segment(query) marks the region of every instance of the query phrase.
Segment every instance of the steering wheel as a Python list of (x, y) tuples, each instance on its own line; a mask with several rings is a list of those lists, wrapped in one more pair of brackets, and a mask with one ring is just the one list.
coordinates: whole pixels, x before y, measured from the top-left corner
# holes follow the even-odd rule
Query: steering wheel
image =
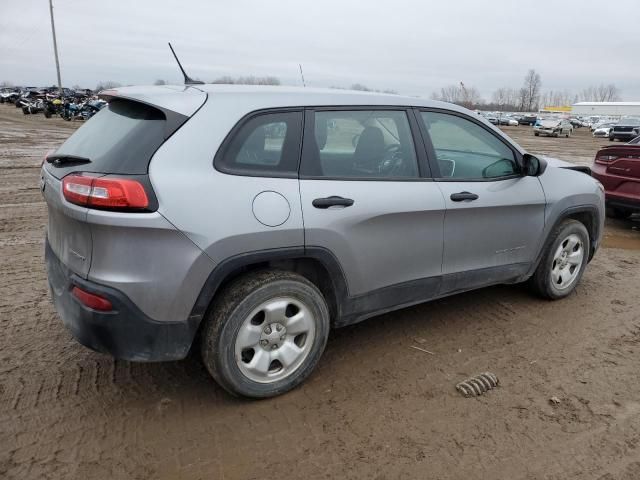
[(378, 167), (379, 172), (387, 176), (392, 176), (404, 174), (404, 161), (400, 144), (390, 144), (385, 147), (384, 157)]

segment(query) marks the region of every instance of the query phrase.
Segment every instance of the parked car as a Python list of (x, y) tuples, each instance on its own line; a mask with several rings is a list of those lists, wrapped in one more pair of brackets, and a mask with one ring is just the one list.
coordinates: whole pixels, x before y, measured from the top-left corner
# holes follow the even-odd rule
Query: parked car
[(564, 136), (568, 138), (572, 133), (573, 129), (571, 123), (566, 120), (556, 119), (550, 119), (546, 120), (543, 120), (534, 126), (534, 136), (551, 136), (555, 137)]
[(594, 130), (592, 135), (595, 137), (605, 138), (609, 138), (610, 132), (614, 125), (615, 127), (615, 123), (606, 123), (599, 126)]
[(513, 118), (509, 116), (502, 116), (500, 117), (499, 118), (499, 125), (512, 126), (517, 126), (519, 125), (518, 121)]
[(127, 87), (101, 92), (108, 104), (43, 162), (41, 187), (48, 207), (46, 263), (53, 301), (64, 323), (82, 345), (134, 362), (183, 359), (191, 349), (199, 350), (210, 374), (230, 393), (252, 397), (270, 397), (291, 389), (308, 377), (323, 354), (330, 327), (344, 326), (392, 310), (484, 286), (529, 281), (536, 292), (547, 299), (561, 299), (572, 293), (601, 242), (604, 218), (603, 187), (579, 166), (528, 154), (500, 130), (467, 109), (452, 104), (406, 97), (301, 88), (200, 85), (193, 87)]
[(609, 140), (612, 141), (616, 140), (628, 141), (640, 135), (640, 118), (636, 117), (624, 117), (610, 130)]
[(518, 121), (520, 125), (527, 125), (531, 126), (535, 124), (538, 119), (539, 118), (535, 115), (522, 115)]
[(602, 183), (605, 189), (606, 204), (610, 215), (619, 218), (627, 218), (632, 214), (640, 211), (640, 136), (623, 145), (612, 145), (601, 149), (597, 152), (592, 169), (592, 175)]
[(568, 119), (568, 120), (574, 128), (581, 128), (586, 125), (584, 123), (580, 118), (574, 117), (572, 117)]
[(493, 125), (497, 125), (499, 124), (499, 120), (497, 116), (493, 115), (489, 115), (485, 117), (489, 123), (490, 123)]

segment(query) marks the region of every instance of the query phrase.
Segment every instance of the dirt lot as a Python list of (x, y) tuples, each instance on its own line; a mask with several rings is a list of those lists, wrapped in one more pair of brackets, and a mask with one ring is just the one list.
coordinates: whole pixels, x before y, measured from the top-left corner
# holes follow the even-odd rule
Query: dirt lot
[[(47, 213), (38, 188), (38, 168), (42, 154), (68, 136), (75, 126), (61, 120), (24, 116), (11, 106), (0, 106), (0, 477), (23, 480), (52, 478), (173, 479), (352, 478), (385, 479), (640, 479), (640, 238), (637, 221), (608, 222), (605, 244), (589, 267), (580, 286), (569, 299), (553, 303), (535, 299), (522, 286), (489, 288), (389, 314), (333, 332), (319, 369), (302, 387), (280, 398), (264, 401), (247, 401), (229, 397), (215, 385), (196, 358), (169, 364), (130, 364), (81, 348), (63, 327), (48, 299), (42, 248)], [(583, 129), (570, 139), (536, 139), (528, 127), (510, 127), (508, 133), (531, 151), (589, 164), (599, 144)], [(479, 398), (464, 399), (454, 389), (455, 383), (469, 375), (488, 370), (498, 374), (502, 386)], [(410, 348), (411, 344), (430, 351), (433, 355)], [(557, 406), (549, 402), (554, 396), (561, 400)]]

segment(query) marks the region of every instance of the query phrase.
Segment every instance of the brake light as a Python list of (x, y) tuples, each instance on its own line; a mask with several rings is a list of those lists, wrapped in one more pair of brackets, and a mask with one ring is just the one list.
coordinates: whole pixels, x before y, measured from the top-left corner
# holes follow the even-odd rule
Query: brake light
[(619, 158), (618, 156), (608, 155), (601, 155), (596, 157), (596, 162), (599, 163), (608, 163)]
[(63, 178), (63, 194), (66, 200), (78, 205), (101, 209), (130, 209), (135, 210), (144, 209), (149, 206), (149, 201), (144, 187), (139, 181), (131, 179), (104, 177), (95, 177), (84, 175), (73, 174)]
[(88, 292), (76, 286), (74, 286), (72, 290), (72, 294), (84, 305), (95, 310), (104, 311), (110, 311), (113, 309), (112, 304), (109, 300), (105, 298), (95, 294)]

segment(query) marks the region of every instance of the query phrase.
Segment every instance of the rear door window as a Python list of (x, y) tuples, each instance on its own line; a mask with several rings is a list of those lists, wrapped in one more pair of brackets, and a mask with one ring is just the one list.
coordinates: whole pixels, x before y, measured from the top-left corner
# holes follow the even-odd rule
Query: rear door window
[(407, 179), (419, 177), (416, 154), (408, 119), (405, 111), (387, 110), (337, 110), (313, 112), (313, 130), (311, 138), (305, 137), (305, 150), (301, 174), (307, 177), (374, 179)]
[[(81, 170), (88, 172), (126, 174), (146, 174), (151, 157), (173, 131), (167, 131), (167, 118), (164, 112), (156, 108), (138, 102), (121, 99), (114, 99), (79, 129), (55, 152), (56, 156), (69, 155), (88, 158), (91, 163), (83, 164)], [(63, 162), (60, 167), (50, 169), (51, 172), (59, 178), (70, 171), (78, 170), (78, 166), (66, 166)], [(183, 121), (171, 122), (178, 128), (188, 117), (184, 117)], [(171, 114), (182, 117), (179, 113)]]

